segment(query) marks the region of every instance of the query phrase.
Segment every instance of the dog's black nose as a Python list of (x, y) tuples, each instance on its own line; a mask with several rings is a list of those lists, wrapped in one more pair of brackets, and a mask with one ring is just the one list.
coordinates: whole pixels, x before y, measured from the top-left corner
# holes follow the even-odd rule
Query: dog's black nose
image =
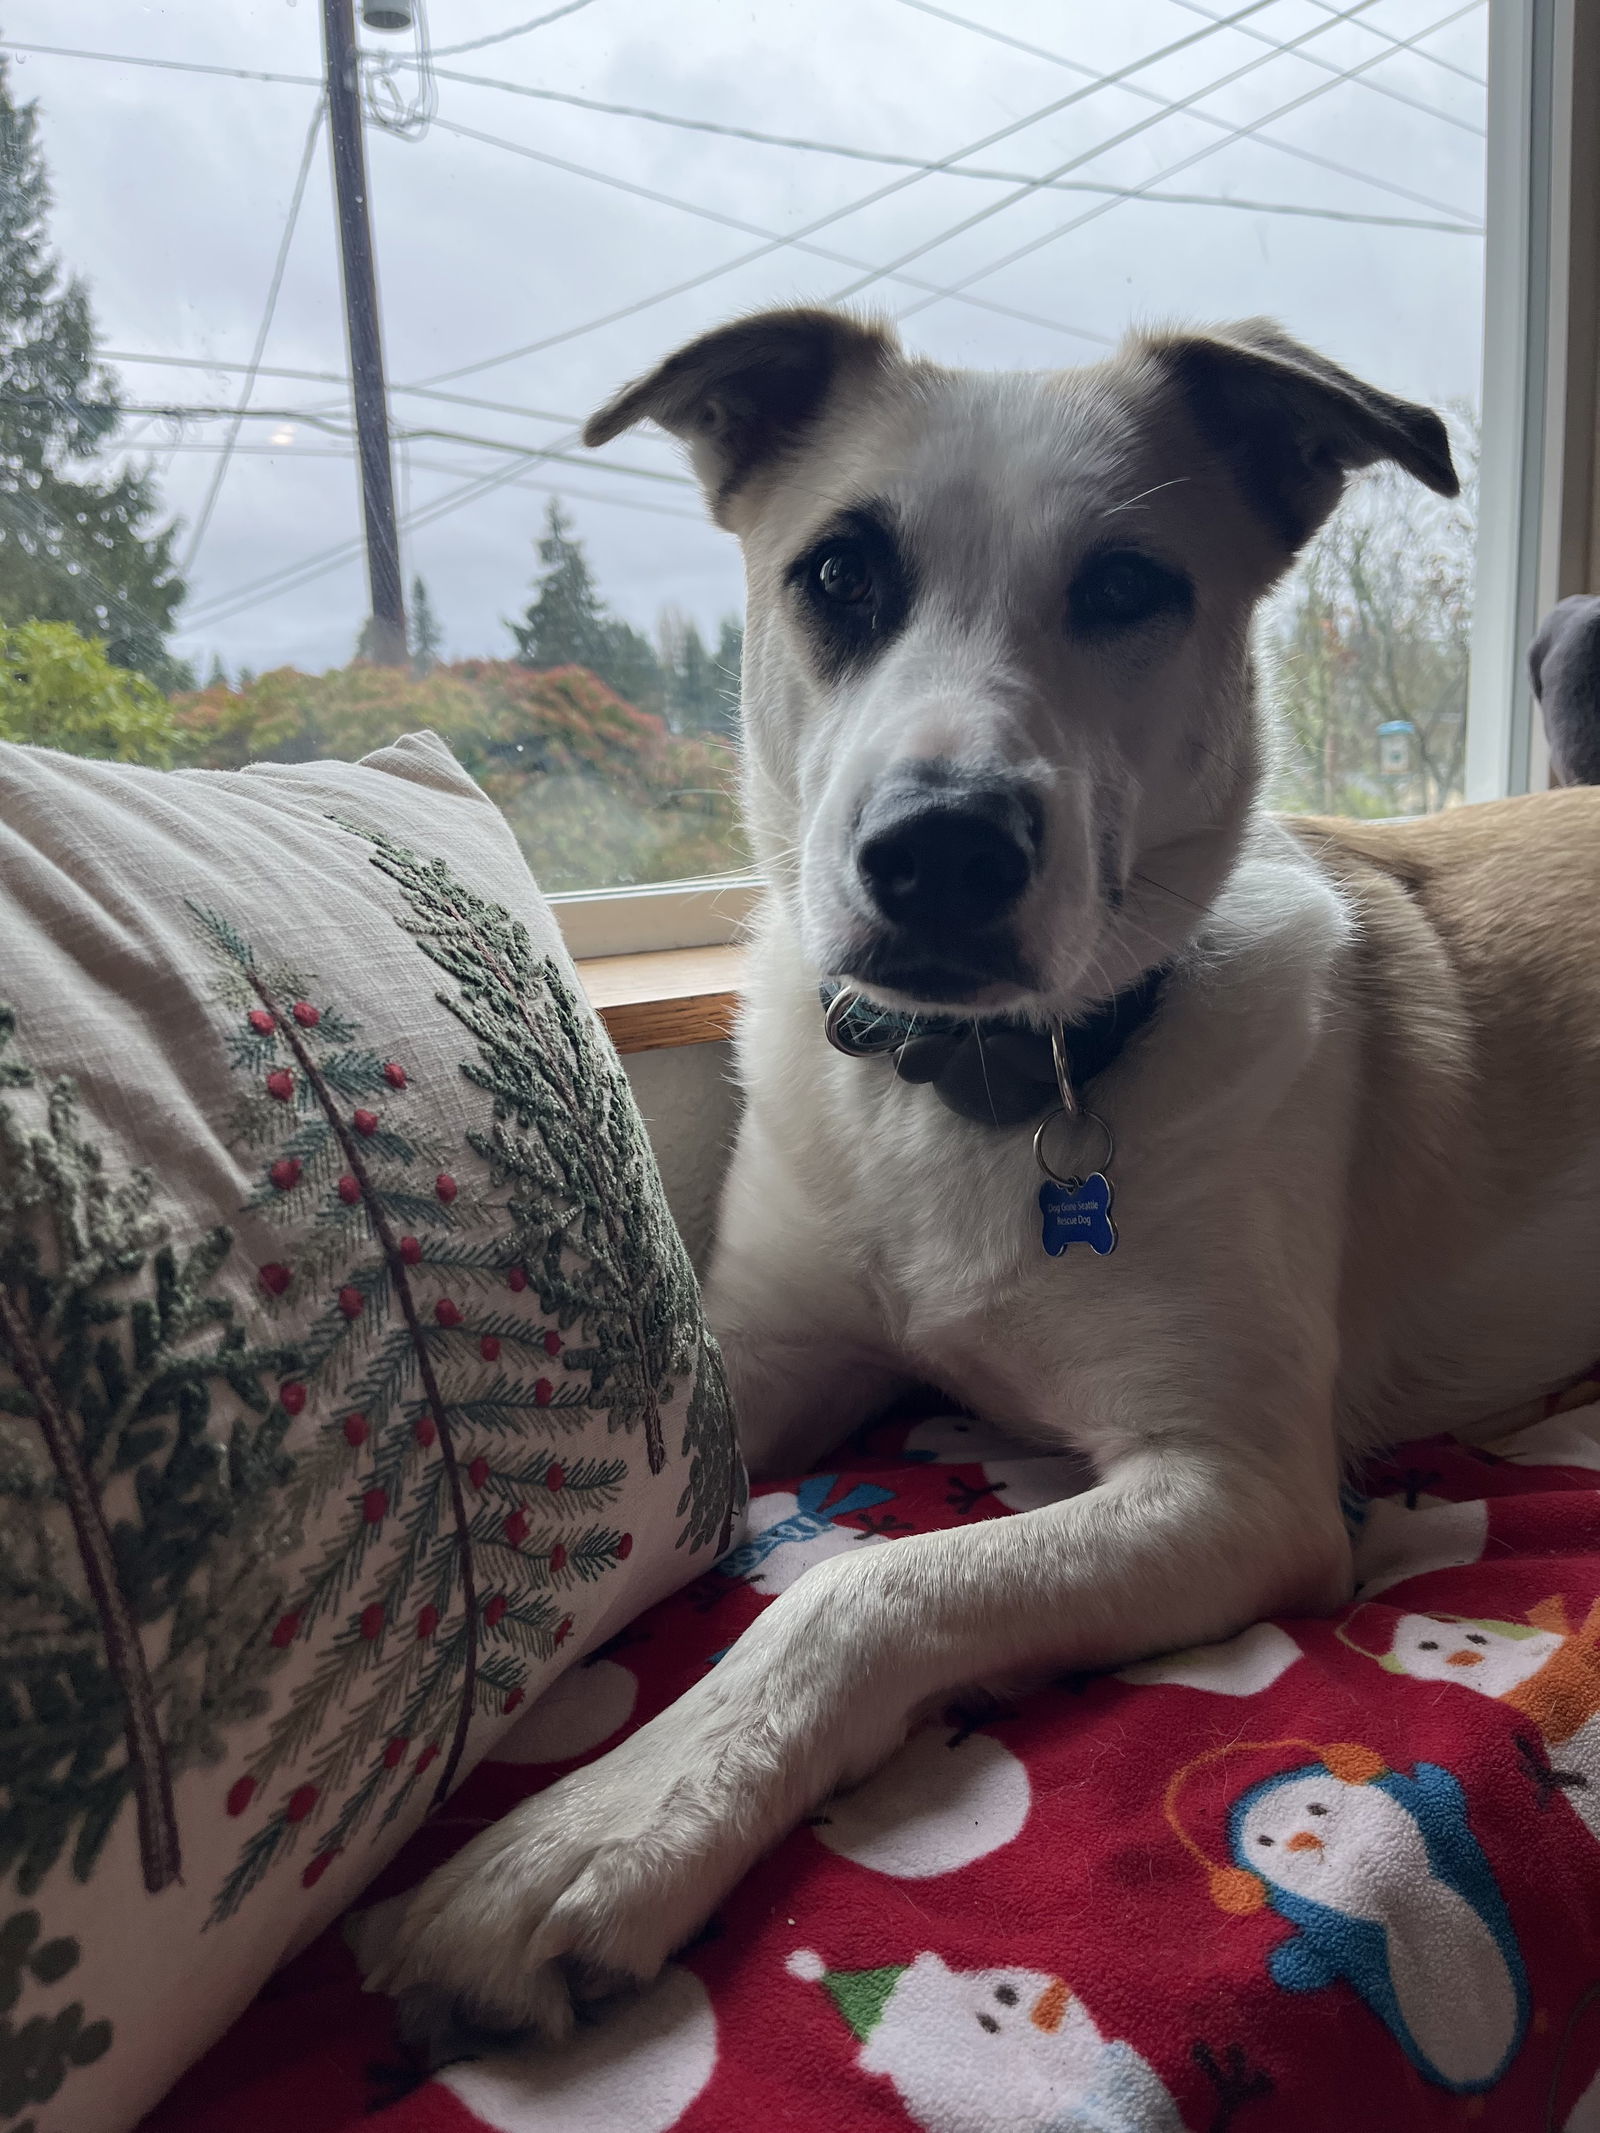
[(1036, 814), (1025, 798), (1005, 783), (929, 783), (921, 778), (882, 786), (864, 809), (858, 829), (857, 863), (861, 879), (877, 911), (893, 925), (924, 935), (942, 931), (969, 932), (989, 927), (1004, 917), (1021, 898), (1032, 876), (1037, 838)]

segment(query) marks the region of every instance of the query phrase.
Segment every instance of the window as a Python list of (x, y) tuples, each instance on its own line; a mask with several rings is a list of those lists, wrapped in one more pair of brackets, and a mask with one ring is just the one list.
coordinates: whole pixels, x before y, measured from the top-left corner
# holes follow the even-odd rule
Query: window
[[(1113, 8), (1038, 0), (573, 1), (526, 15), (521, 0), (261, 0), (221, 10), (197, 0), (131, 16), (108, 0), (12, 0), (4, 21), (11, 184), (34, 188), (0, 281), (15, 327), (28, 258), (61, 262), (36, 349), (1, 364), (0, 621), (79, 629), (142, 681), (87, 744), (210, 762), (362, 751), (404, 726), (435, 725), (500, 803), (582, 953), (724, 938), (751, 902), (732, 794), (740, 639), (738, 562), (666, 439), (639, 432), (588, 455), (576, 431), (602, 394), (707, 323), (766, 302), (837, 297), (892, 312), (912, 344), (944, 359), (1000, 368), (1091, 361), (1138, 320), (1272, 315), (1364, 376), (1448, 410), (1469, 484), (1455, 507), (1383, 474), (1359, 484), (1264, 618), (1285, 721), (1273, 795), (1287, 807), (1396, 815), (1524, 787), (1540, 773), (1520, 651), (1539, 609), (1579, 571), (1575, 394), (1593, 297), (1568, 270), (1583, 248), (1573, 163), (1594, 151), (1570, 122), (1575, 78), (1595, 79), (1573, 0), (1132, 0)], [(386, 392), (393, 493), (399, 587), (369, 586), (358, 451), (330, 138), (323, 34), (342, 9), (354, 24)]]

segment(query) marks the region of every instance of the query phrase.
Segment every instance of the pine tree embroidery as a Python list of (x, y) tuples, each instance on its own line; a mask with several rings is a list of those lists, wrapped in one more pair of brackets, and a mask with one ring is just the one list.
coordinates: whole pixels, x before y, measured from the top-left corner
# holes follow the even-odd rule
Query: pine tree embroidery
[(37, 2133), (37, 2122), (31, 2118), (13, 2126), (13, 2115), (32, 2105), (52, 2102), (71, 2070), (94, 2063), (108, 2052), (114, 2035), (109, 2021), (86, 2021), (83, 2003), (73, 2000), (50, 2016), (36, 2015), (17, 2025), (10, 2017), (29, 1984), (50, 1989), (77, 1967), (82, 1955), (77, 1941), (67, 1938), (41, 1940), (42, 1922), (38, 1911), (15, 1912), (0, 1925), (0, 2117), (6, 2120), (10, 2133)]
[(125, 1804), (133, 1799), (145, 1886), (154, 1894), (178, 1878), (182, 1864), (172, 1790), (176, 1772), (222, 1758), (226, 1728), (265, 1709), (264, 1681), (280, 1658), (263, 1631), (278, 1598), (272, 1561), (287, 1467), (280, 1448), (289, 1418), (275, 1388), (294, 1363), (292, 1351), (248, 1347), (231, 1305), (209, 1292), (233, 1245), (228, 1230), (215, 1229), (184, 1254), (167, 1242), (148, 1172), (116, 1180), (81, 1130), (71, 1082), (43, 1086), (12, 1052), (16, 1016), (0, 1010), (0, 1179), (0, 1659), (0, 1867), (31, 1895), (70, 1845), (73, 1872), (86, 1881)]
[(461, 1071), (494, 1097), (494, 1129), (470, 1137), (508, 1194), (521, 1260), (536, 1277), (541, 1301), (563, 1331), (581, 1320), (588, 1339), (568, 1360), (590, 1373), (589, 1404), (606, 1409), (612, 1430), (641, 1430), (653, 1474), (666, 1463), (660, 1407), (690, 1378), (681, 1449), (690, 1466), (677, 1513), (686, 1520), (678, 1545), (724, 1549), (745, 1491), (720, 1356), (704, 1328), (695, 1276), (667, 1208), (625, 1073), (550, 957), (537, 957), (525, 927), (457, 881), (441, 858), (428, 861), (376, 832), (344, 824), (375, 847), (374, 863), (399, 883), (411, 915), (400, 922), (461, 990), (437, 996), (477, 1039), (480, 1057)]
[(542, 1317), (502, 1207), (472, 1207), (471, 1188), (418, 1121), (434, 1108), (414, 1091), (405, 1062), (364, 1046), (358, 1025), (320, 992), (312, 974), (264, 962), (228, 920), (195, 908), (193, 918), (217, 965), (232, 1067), (251, 1084), (231, 1123), (232, 1142), (258, 1165), (250, 1210), (284, 1228), (283, 1253), (258, 1267), (263, 1308), (296, 1324), (302, 1372), (281, 1394), (292, 1414), (314, 1401), (327, 1423), (299, 1452), (290, 1497), (296, 1516), (326, 1533), (270, 1632), (284, 1651), (316, 1636), (321, 1649), (225, 1802), (236, 1817), (270, 1804), (218, 1895), (213, 1917), (227, 1917), (281, 1856), (310, 1845), (301, 1880), (310, 1888), (381, 1808), (380, 1828), (400, 1814), (427, 1777), (436, 1803), (450, 1790), (475, 1714), (510, 1712), (522, 1701), (527, 1665), (552, 1659), (573, 1628), (566, 1597), (627, 1559), (633, 1538), (602, 1519), (627, 1479), (626, 1461), (564, 1455), (560, 1436), (587, 1421), (586, 1365)]

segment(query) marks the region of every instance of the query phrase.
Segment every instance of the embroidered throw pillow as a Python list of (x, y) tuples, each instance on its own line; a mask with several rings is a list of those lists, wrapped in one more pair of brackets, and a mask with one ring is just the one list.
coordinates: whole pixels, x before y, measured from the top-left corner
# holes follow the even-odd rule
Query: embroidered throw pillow
[(102, 2133), (130, 2125), (250, 1998), (283, 1955), (325, 1925), (543, 1688), (724, 1546), (743, 1487), (719, 1364), (629, 1091), (506, 827), (436, 737), (422, 734), (362, 762), (167, 774), (0, 746), (0, 2119)]

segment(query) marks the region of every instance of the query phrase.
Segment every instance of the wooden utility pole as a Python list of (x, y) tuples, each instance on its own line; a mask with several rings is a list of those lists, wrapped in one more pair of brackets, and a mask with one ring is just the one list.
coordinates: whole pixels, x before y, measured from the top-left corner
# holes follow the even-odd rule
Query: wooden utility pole
[(364, 654), (376, 664), (403, 665), (407, 656), (407, 631), (396, 519), (385, 379), (368, 195), (353, 0), (323, 0), (326, 80), (343, 283), (365, 525), (371, 618), (364, 640)]

